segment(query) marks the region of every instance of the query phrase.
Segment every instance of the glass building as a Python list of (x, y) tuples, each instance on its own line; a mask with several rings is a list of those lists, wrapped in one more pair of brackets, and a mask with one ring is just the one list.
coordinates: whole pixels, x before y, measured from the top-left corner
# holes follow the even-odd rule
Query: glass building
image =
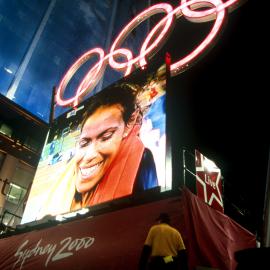
[[(49, 121), (51, 99), (53, 87), (58, 85), (61, 79), (69, 68), (82, 54), (91, 49), (97, 47), (103, 48), (107, 53), (114, 39), (125, 25), (137, 14), (150, 4), (150, 1), (121, 0), (107, 0), (103, 1), (93, 0), (46, 0), (42, 1), (26, 0), (11, 0), (9, 1), (0, 1), (0, 93), (44, 121)], [(138, 43), (143, 37), (147, 30), (147, 24), (135, 29), (127, 39), (124, 45), (136, 52)], [(67, 97), (73, 95), (75, 87), (91, 64), (91, 61), (84, 65), (73, 77), (65, 94)], [(120, 78), (122, 75), (109, 69), (105, 74), (104, 78), (94, 90), (98, 91)], [(63, 108), (56, 107), (55, 117), (64, 112)]]

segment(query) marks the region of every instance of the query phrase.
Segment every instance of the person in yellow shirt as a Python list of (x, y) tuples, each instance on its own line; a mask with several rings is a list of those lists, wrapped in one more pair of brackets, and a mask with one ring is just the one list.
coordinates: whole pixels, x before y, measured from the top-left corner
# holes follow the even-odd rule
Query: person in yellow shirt
[(148, 233), (142, 252), (140, 259), (139, 265), (139, 269), (142, 270), (146, 269), (153, 270), (177, 270), (175, 269), (188, 270), (187, 261), (187, 257), (185, 245), (183, 241), (182, 237), (179, 231), (170, 225), (170, 216), (166, 213), (161, 213), (157, 220), (159, 223), (151, 227)]

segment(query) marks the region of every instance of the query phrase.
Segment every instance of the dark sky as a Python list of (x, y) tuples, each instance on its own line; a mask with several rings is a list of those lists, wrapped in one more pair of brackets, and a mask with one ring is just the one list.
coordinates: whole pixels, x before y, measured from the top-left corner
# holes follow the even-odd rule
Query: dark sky
[[(190, 127), (193, 133), (191, 146), (198, 149), (209, 158), (214, 160), (221, 169), (224, 180), (225, 212), (247, 228), (260, 235), (263, 223), (262, 219), (269, 149), (269, 133), (268, 129), (269, 117), (269, 102), (267, 98), (267, 86), (262, 82), (266, 79), (263, 75), (262, 57), (264, 53), (263, 44), (263, 35), (259, 33), (256, 25), (260, 23), (250, 1), (228, 15), (228, 20), (220, 37), (212, 50), (201, 60), (189, 70), (173, 78), (174, 91), (173, 98), (176, 107), (176, 100), (185, 99), (187, 108)], [(174, 108), (174, 114), (180, 114), (179, 108)], [(178, 125), (178, 133), (180, 138), (182, 130)], [(180, 39), (178, 33), (175, 43)], [(175, 53), (172, 48), (172, 59)], [(173, 46), (177, 50), (179, 46)], [(181, 26), (176, 26), (176, 30)]]

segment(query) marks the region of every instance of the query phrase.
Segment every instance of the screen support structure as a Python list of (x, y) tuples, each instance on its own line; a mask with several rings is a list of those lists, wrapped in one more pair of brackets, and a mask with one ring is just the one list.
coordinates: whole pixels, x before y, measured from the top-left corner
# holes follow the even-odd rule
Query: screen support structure
[(269, 150), (269, 154), (268, 165), (266, 181), (265, 198), (264, 206), (263, 225), (263, 244), (262, 242), (263, 247), (270, 247), (270, 212), (269, 214), (270, 208), (270, 148)]
[[(169, 52), (166, 52), (165, 56), (166, 72), (166, 123), (166, 130), (167, 134), (166, 145), (166, 179), (173, 179), (173, 176), (172, 151), (171, 143), (172, 139), (171, 131), (172, 129), (172, 119), (171, 100), (171, 94), (172, 90), (171, 83), (171, 74), (170, 70), (171, 62), (171, 56)], [(172, 189), (176, 188), (174, 184), (174, 181), (171, 181), (172, 185)]]
[(51, 101), (50, 110), (49, 125), (51, 128), (54, 118), (54, 113), (56, 104), (55, 100), (56, 90), (56, 86), (54, 86), (52, 90), (52, 94)]

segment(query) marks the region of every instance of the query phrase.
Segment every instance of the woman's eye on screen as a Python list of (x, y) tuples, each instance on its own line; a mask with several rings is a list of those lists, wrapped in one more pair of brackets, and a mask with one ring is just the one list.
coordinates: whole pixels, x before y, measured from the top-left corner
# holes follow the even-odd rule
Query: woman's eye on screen
[(104, 142), (107, 141), (112, 138), (115, 132), (115, 130), (113, 131), (108, 131), (101, 135), (103, 136), (100, 137), (100, 141)]
[(89, 144), (90, 140), (83, 139), (79, 140), (79, 143), (78, 144), (80, 148), (81, 148), (85, 147)]

